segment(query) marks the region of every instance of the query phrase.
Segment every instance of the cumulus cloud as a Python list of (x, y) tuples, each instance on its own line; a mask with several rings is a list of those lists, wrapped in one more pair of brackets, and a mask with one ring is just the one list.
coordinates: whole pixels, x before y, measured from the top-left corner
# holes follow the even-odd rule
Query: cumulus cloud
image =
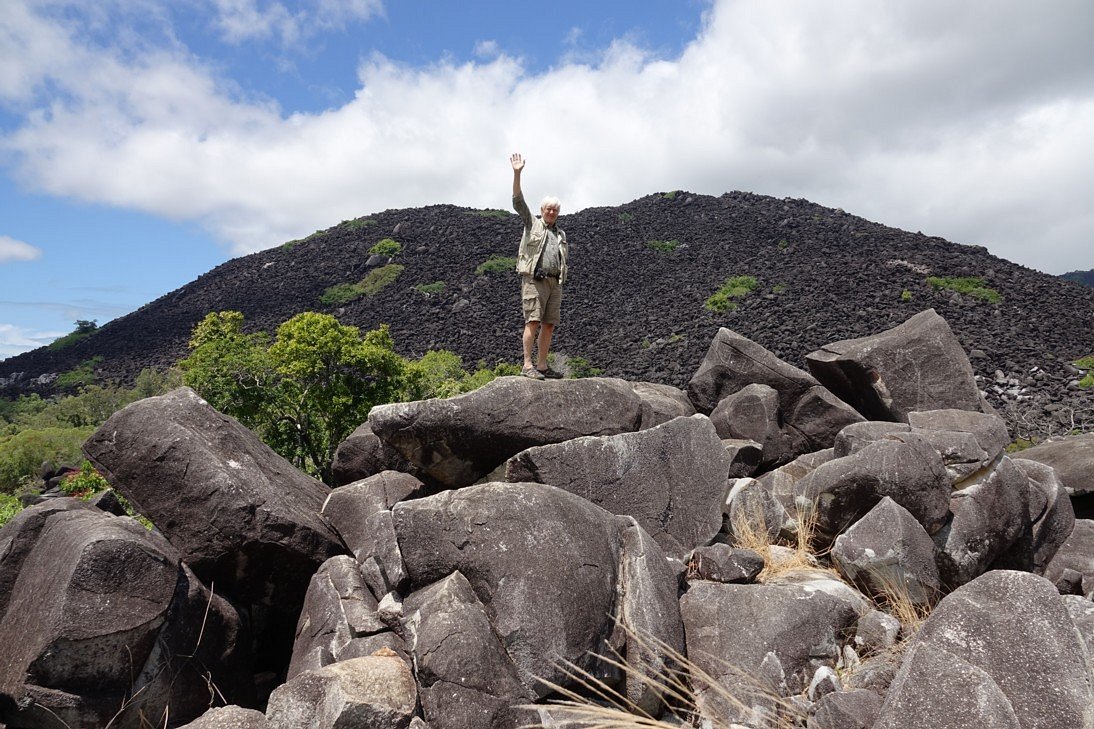
[(6, 236), (0, 236), (0, 263), (6, 263), (12, 261), (26, 261), (38, 259), (41, 254), (41, 250), (25, 242)]
[(356, 20), (366, 20), (382, 12), (382, 0), (313, 0), (297, 10), (291, 10), (280, 2), (260, 2), (256, 0), (211, 0), (216, 14), (215, 24), (221, 32), (223, 40), (234, 43), (275, 38), (285, 45), (292, 45), (319, 32), (342, 27), (348, 22)]
[[(383, 209), (441, 202), (497, 208), (506, 197), (509, 153), (519, 149), (529, 161), (525, 182), (531, 194), (557, 193), (568, 210), (621, 203), (650, 192), (679, 188), (713, 195), (735, 189), (810, 199), (896, 226), (988, 247), (998, 255), (1054, 272), (1093, 266), (1088, 248), (1094, 229), (1087, 199), (1094, 177), (1094, 44), (1088, 42), (1094, 7), (1082, 0), (1049, 3), (850, 0), (839, 5), (757, 0), (716, 0), (705, 15), (702, 30), (677, 58), (662, 58), (621, 39), (591, 60), (566, 58), (559, 38), (561, 64), (535, 75), (484, 41), (477, 62), (438, 61), (432, 68), (408, 68), (378, 56), (362, 63), (359, 88), (351, 101), (320, 113), (297, 113), (246, 98), (180, 49), (135, 56), (84, 43), (16, 0), (0, 23), (0, 96), (26, 101), (45, 79), (64, 94), (35, 106), (22, 125), (0, 141), (28, 184), (47, 192), (201, 223), (240, 253), (273, 245), (344, 219)], [(220, 21), (288, 38), (293, 14), (274, 1), (216, 0)], [(378, 3), (325, 1), (308, 5), (308, 12), (338, 23), (334, 7), (362, 18), (379, 11)]]

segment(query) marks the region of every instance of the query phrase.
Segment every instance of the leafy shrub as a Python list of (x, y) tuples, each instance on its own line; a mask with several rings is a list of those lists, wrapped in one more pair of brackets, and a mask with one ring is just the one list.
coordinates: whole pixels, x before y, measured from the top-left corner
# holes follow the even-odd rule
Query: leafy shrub
[(680, 245), (680, 241), (674, 239), (672, 240), (653, 240), (647, 241), (647, 247), (660, 252), (671, 252), (677, 249)]
[(572, 356), (565, 361), (569, 371), (569, 377), (573, 379), (592, 377), (596, 377), (603, 374), (603, 370), (592, 366), (587, 359), (577, 356)]
[(954, 291), (958, 293), (987, 301), (994, 304), (999, 304), (1002, 298), (996, 290), (985, 286), (983, 280), (978, 277), (928, 277), (927, 282), (936, 290), (941, 289)]
[(661, 197), (667, 200), (674, 200), (680, 191), (677, 190), (667, 192), (663, 193)]
[(443, 292), (446, 286), (445, 281), (437, 281), (429, 284), (419, 284), (414, 287), (416, 291), (426, 296), (430, 296), (435, 294), (439, 294)]
[(357, 284), (340, 284), (327, 288), (320, 298), (320, 302), (327, 306), (339, 306), (357, 299), (363, 295)]
[(404, 269), (404, 266), (397, 264), (389, 264), (372, 270), (360, 281), (358, 285), (365, 296), (370, 296), (374, 295), (393, 282), (394, 282)]
[(357, 218), (352, 220), (343, 221), (342, 226), (349, 231), (354, 231), (363, 229), (378, 224), (375, 220), (367, 218)]
[(912, 300), (912, 295), (909, 289), (904, 289), (901, 294), (901, 301), (907, 302)]
[(777, 247), (780, 251), (784, 251), (788, 248), (789, 244), (786, 238), (778, 240)]
[(494, 218), (507, 218), (511, 215), (509, 211), (498, 209), (488, 209), (475, 211), (474, 214), (481, 217)]
[(630, 223), (634, 218), (633, 214), (626, 212), (621, 212), (618, 217), (620, 223)]
[(516, 266), (516, 258), (491, 255), (487, 260), (478, 266), (475, 270), (476, 275), (484, 275), (488, 273), (494, 273), (509, 272), (514, 270)]
[(65, 389), (71, 389), (92, 384), (97, 378), (95, 371), (95, 367), (99, 365), (103, 359), (101, 356), (97, 356), (83, 362), (74, 369), (59, 375), (55, 381), (56, 388)]
[(67, 474), (60, 483), (60, 488), (66, 495), (86, 500), (92, 496), (110, 487), (109, 482), (92, 465), (89, 461), (84, 460), (79, 471)]
[(394, 240), (389, 238), (385, 238), (370, 248), (369, 253), (372, 254), (385, 256), (391, 258), (397, 255), (401, 252), (402, 248), (401, 244)]
[(1075, 361), (1073, 364), (1080, 369), (1087, 371), (1085, 375), (1080, 381), (1079, 385), (1083, 388), (1094, 388), (1094, 354)]
[(47, 349), (55, 351), (68, 347), (88, 337), (98, 329), (96, 320), (78, 320), (75, 322), (76, 328), (74, 331), (55, 340), (47, 345)]
[(772, 288), (772, 292), (777, 295), (783, 293), (787, 290), (788, 286), (784, 283), (779, 283)]
[(17, 497), (9, 494), (0, 493), (0, 528), (12, 518), (20, 512), (23, 508), (22, 504)]
[(328, 306), (337, 306), (345, 304), (362, 297), (374, 295), (396, 280), (404, 269), (403, 265), (390, 263), (384, 266), (373, 269), (360, 281), (355, 284), (339, 284), (326, 289), (320, 298), (320, 302)]
[(733, 311), (738, 307), (734, 299), (739, 299), (745, 297), (759, 284), (755, 276), (745, 275), (728, 278), (721, 288), (705, 301), (706, 309), (717, 312)]
[(19, 486), (36, 478), (43, 462), (72, 463), (82, 460), (81, 445), (93, 431), (93, 427), (66, 428), (62, 427), (23, 430), (13, 435), (0, 437), (0, 491), (11, 493)]

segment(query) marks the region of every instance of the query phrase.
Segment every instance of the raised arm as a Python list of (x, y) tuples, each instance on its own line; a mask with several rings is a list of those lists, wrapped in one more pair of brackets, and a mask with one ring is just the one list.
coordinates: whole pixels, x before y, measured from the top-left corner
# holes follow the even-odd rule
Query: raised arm
[(523, 197), (521, 186), (521, 173), (524, 167), (525, 162), (519, 153), (513, 153), (510, 158), (511, 165), (513, 169), (513, 205), (515, 209), (521, 217), (525, 227), (531, 226), (533, 221), (533, 216)]
[(513, 197), (515, 198), (522, 195), (521, 184), (521, 173), (524, 167), (525, 163), (522, 157), (519, 153), (512, 153), (510, 160), (513, 170)]

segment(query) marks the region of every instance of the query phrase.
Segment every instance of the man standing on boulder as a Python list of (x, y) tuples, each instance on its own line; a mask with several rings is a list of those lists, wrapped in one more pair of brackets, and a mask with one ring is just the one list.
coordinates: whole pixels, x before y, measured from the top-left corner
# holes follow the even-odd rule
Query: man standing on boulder
[[(557, 198), (549, 196), (543, 199), (540, 206), (541, 217), (534, 217), (524, 199), (521, 187), (521, 175), (525, 162), (519, 153), (513, 153), (510, 159), (513, 170), (513, 205), (524, 224), (518, 255), (516, 270), (521, 276), (521, 296), (525, 325), (523, 333), (523, 375), (534, 379), (561, 378), (560, 374), (548, 366), (547, 359), (554, 330), (560, 319), (562, 287), (567, 275), (567, 239), (564, 231), (556, 226), (561, 204)], [(533, 347), (538, 343), (537, 359), (533, 362)]]

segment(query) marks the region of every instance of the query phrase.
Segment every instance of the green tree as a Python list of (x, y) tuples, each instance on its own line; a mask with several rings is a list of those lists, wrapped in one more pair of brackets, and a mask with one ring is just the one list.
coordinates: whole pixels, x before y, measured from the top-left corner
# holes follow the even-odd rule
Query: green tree
[(273, 344), (264, 333), (244, 334), (243, 317), (238, 311), (209, 314), (196, 328), (190, 344), (193, 353), (180, 363), (185, 382), (217, 409), (236, 418), (296, 466), (330, 483), (335, 449), (367, 416), (373, 405), (399, 399), (404, 391), (406, 361), (394, 351), (394, 345), (386, 325), (361, 336), (358, 328), (342, 325), (331, 315), (312, 312), (300, 313), (279, 326)]

